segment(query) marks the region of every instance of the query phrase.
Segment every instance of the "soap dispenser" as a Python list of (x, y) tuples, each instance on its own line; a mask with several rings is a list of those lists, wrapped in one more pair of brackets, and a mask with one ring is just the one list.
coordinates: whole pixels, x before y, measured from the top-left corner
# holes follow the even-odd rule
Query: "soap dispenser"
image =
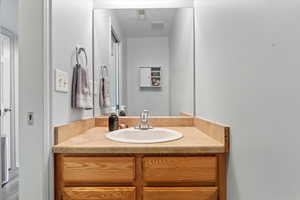
[(111, 112), (109, 116), (108, 123), (109, 132), (110, 131), (114, 131), (119, 129), (119, 120), (118, 116), (115, 112)]

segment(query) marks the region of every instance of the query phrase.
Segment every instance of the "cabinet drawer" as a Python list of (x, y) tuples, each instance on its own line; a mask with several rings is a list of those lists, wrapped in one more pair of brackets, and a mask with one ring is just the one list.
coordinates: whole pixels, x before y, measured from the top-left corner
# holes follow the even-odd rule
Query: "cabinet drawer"
[(66, 184), (82, 184), (105, 183), (130, 183), (134, 181), (135, 177), (135, 158), (131, 157), (63, 157), (63, 179)]
[(143, 200), (217, 200), (217, 188), (215, 187), (204, 187), (206, 188), (198, 187), (181, 187), (175, 188), (151, 187), (148, 187), (144, 188), (143, 196), (144, 196)]
[(215, 183), (217, 175), (217, 161), (216, 157), (146, 157), (143, 161), (143, 171), (144, 181), (150, 183), (161, 183), (165, 182), (170, 183)]
[(66, 188), (64, 189), (63, 198), (65, 200), (135, 200), (135, 188), (133, 187), (69, 187), (71, 188)]

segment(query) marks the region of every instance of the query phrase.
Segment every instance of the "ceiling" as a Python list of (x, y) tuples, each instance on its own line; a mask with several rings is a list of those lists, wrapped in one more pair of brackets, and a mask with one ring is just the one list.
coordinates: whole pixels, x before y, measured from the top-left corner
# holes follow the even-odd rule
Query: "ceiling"
[(145, 9), (145, 20), (138, 19), (138, 9), (124, 9), (112, 10), (118, 20), (121, 27), (123, 31), (127, 37), (147, 37), (164, 36), (168, 36), (172, 26), (173, 20), (176, 10), (176, 8), (168, 8), (164, 9), (161, 8), (157, 9)]

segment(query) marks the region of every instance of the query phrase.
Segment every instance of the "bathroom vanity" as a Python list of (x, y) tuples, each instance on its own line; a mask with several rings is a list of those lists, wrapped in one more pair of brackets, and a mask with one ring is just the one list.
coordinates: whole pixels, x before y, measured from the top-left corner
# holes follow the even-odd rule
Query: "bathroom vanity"
[[(226, 200), (227, 159), (229, 146), (229, 128), (197, 118), (185, 116), (177, 117), (152, 117), (150, 123), (155, 127), (162, 127), (183, 133), (184, 137), (178, 140), (163, 143), (139, 144), (115, 142), (106, 138), (107, 128), (107, 118), (104, 117), (80, 121), (55, 128), (55, 145), (53, 149), (55, 157), (55, 194), (56, 200)], [(132, 127), (138, 123), (138, 117), (119, 118), (121, 123), (125, 123)]]

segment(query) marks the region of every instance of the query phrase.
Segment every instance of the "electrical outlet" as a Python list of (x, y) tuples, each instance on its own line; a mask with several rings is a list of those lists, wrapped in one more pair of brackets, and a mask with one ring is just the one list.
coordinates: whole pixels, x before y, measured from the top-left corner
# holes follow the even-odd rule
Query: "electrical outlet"
[(27, 117), (28, 125), (29, 125), (33, 126), (34, 124), (34, 113), (33, 112), (29, 112), (27, 113)]
[(56, 82), (55, 87), (56, 91), (61, 92), (67, 93), (68, 91), (68, 76), (67, 72), (66, 72), (56, 69), (55, 72), (55, 84)]

